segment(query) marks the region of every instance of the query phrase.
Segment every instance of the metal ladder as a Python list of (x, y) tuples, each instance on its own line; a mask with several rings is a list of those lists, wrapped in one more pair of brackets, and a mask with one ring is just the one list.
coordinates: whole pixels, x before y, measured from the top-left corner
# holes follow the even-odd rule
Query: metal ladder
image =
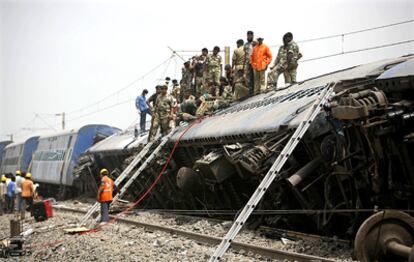
[[(114, 196), (113, 201), (114, 202), (121, 197), (122, 197), (128, 188), (132, 183), (148, 165), (172, 136), (175, 133), (176, 129), (175, 129), (166, 136), (162, 137), (159, 145), (155, 148), (138, 169), (128, 180), (124, 186), (120, 190), (118, 194)], [(154, 141), (148, 143), (139, 153), (134, 159), (128, 166), (114, 182), (117, 187), (126, 179), (131, 172), (136, 166), (147, 154), (151, 147), (154, 143)], [(87, 221), (100, 207), (100, 203), (96, 202), (88, 211), (81, 220), (79, 224), (81, 225), (85, 225)], [(100, 215), (97, 218), (99, 221)]]
[(311, 124), (327, 101), (333, 91), (334, 83), (332, 83), (327, 85), (318, 98), (313, 104), (306, 115), (303, 121), (299, 125), (292, 136), (283, 149), (265, 176), (256, 190), (251, 197), (246, 205), (238, 216), (236, 220), (214, 252), (209, 261), (212, 262), (221, 259), (249, 217), (254, 209), (262, 198), (275, 178), (279, 177), (280, 171), (295, 148), (308, 129)]

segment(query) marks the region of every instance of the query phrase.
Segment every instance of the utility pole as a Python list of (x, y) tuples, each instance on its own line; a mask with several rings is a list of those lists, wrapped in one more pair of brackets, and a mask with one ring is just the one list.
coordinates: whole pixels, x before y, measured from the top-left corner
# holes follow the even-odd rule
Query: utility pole
[(14, 141), (13, 138), (14, 140), (13, 134), (7, 134), (6, 136), (10, 137), (10, 141), (14, 142), (12, 141)]
[(56, 116), (62, 116), (62, 130), (66, 129), (65, 128), (65, 112), (60, 113), (54, 115)]
[(224, 54), (225, 65), (230, 64), (230, 48), (229, 46), (225, 46), (224, 50), (225, 56)]

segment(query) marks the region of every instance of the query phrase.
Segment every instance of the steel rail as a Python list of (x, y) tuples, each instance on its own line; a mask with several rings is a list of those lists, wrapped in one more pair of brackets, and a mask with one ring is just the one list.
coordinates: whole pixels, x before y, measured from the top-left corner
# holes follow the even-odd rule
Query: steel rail
[[(243, 250), (249, 252), (273, 259), (283, 259), (295, 261), (315, 261), (330, 262), (335, 260), (317, 256), (297, 253), (283, 250), (268, 248), (240, 242), (238, 241), (233, 241), (232, 244), (231, 249), (238, 251)], [(116, 221), (126, 224), (140, 227), (145, 228), (149, 230), (153, 230), (160, 231), (184, 237), (197, 241), (212, 245), (216, 245), (220, 243), (222, 239), (221, 238), (182, 230), (169, 227), (152, 224), (137, 221), (130, 219), (124, 218), (120, 218)], [(85, 214), (87, 211), (66, 207), (53, 206), (55, 210)]]

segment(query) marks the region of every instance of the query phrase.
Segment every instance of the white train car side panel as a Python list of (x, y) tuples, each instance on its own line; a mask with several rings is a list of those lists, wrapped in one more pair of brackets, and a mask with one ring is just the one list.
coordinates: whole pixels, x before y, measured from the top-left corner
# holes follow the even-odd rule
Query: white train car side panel
[(31, 172), (35, 175), (34, 179), (39, 182), (54, 184), (67, 184), (66, 180), (67, 160), (70, 159), (72, 154), (77, 135), (77, 132), (69, 132), (57, 136), (43, 137), (39, 140), (39, 144), (32, 161)]

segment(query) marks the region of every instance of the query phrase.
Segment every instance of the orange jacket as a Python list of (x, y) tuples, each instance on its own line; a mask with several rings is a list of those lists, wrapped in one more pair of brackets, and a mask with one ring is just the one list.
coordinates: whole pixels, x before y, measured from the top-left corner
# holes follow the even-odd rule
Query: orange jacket
[(270, 50), (268, 46), (264, 44), (259, 45), (258, 43), (253, 49), (252, 55), (251, 55), (250, 59), (250, 63), (253, 69), (257, 71), (260, 71), (265, 70), (272, 60), (272, 55)]
[(101, 184), (99, 190), (101, 190), (98, 201), (101, 202), (107, 202), (112, 201), (113, 197), (113, 192), (114, 184), (113, 180), (108, 177), (109, 176), (103, 176), (101, 180)]
[(32, 180), (28, 179), (25, 179), (21, 186), (22, 190), (22, 197), (34, 197), (34, 188)]

